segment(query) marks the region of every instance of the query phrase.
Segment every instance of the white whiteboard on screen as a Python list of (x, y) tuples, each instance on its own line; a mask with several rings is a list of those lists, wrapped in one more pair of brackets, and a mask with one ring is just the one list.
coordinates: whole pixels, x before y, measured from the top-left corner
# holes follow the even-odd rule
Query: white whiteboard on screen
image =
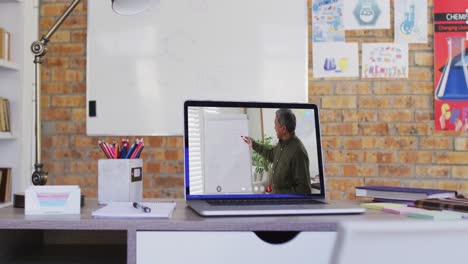
[(203, 139), (204, 145), (204, 194), (231, 193), (252, 193), (252, 181), (251, 174), (252, 170), (250, 149), (246, 143), (242, 140), (241, 136), (248, 135), (249, 126), (246, 114), (206, 114), (204, 120), (204, 135)]
[[(121, 16), (114, 13), (110, 7), (110, 1), (88, 1), (87, 65), (87, 134), (92, 135), (183, 135), (183, 102), (188, 99), (248, 101), (307, 102), (307, 0), (159, 0), (146, 11), (135, 16)], [(94, 100), (96, 109), (88, 107)]]

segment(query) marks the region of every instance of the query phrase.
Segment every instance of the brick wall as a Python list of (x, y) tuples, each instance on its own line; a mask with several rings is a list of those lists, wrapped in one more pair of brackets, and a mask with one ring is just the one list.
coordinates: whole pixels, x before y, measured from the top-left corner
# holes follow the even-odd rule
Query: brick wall
[[(309, 71), (309, 101), (321, 106), (321, 117), (326, 169), (328, 198), (335, 199), (354, 198), (354, 186), (365, 184), (378, 184), (457, 189), (468, 195), (468, 139), (466, 134), (434, 131), (433, 118), (433, 61), (432, 22), (429, 22), (429, 44), (410, 44), (410, 71), (408, 79), (393, 80), (367, 80), (355, 78), (343, 79), (313, 79), (312, 70)], [(51, 40), (44, 64), (42, 77), (43, 161), (48, 171), (51, 184), (79, 184), (86, 195), (94, 197), (97, 191), (97, 159), (104, 157), (96, 143), (98, 138), (85, 136), (86, 71), (86, 23), (87, 1), (83, 0), (77, 8)], [(183, 196), (183, 143), (181, 137), (144, 137), (146, 146), (142, 156), (145, 162), (144, 173), (144, 197), (168, 197), (175, 198)], [(48, 29), (71, 1), (65, 0), (40, 0), (40, 28), (41, 34)], [(393, 42), (393, 28), (389, 30), (376, 30), (348, 31), (345, 38), (349, 42)], [(432, 21), (432, 0), (429, 0), (429, 15)]]

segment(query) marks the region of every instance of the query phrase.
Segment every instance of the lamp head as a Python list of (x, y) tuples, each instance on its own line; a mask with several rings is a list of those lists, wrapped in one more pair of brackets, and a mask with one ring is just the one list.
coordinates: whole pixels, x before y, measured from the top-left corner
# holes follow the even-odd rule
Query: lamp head
[(112, 4), (112, 9), (117, 13), (121, 15), (134, 15), (142, 12), (146, 10), (150, 7), (151, 3), (155, 1), (156, 0), (111, 0)]

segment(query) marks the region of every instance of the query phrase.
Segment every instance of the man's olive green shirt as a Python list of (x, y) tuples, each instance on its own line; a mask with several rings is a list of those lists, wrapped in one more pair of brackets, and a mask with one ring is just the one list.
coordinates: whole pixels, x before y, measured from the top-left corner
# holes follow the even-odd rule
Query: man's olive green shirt
[(285, 141), (280, 140), (276, 146), (272, 147), (267, 147), (258, 143), (253, 142), (252, 146), (254, 150), (272, 163), (272, 168), (271, 172), (272, 178), (272, 189), (273, 193), (292, 194), (311, 194), (309, 164), (309, 160), (307, 152), (301, 141), (297, 136), (293, 135), (289, 140)]

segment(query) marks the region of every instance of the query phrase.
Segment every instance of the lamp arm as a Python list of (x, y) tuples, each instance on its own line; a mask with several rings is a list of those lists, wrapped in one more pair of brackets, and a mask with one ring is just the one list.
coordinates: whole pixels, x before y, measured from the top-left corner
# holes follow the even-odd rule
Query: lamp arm
[(70, 14), (74, 10), (81, 0), (74, 0), (49, 30), (41, 39), (33, 42), (31, 46), (31, 50), (34, 55), (35, 73), (35, 158), (34, 171), (32, 175), (32, 183), (35, 185), (44, 185), (47, 181), (47, 172), (43, 170), (43, 165), (41, 162), (41, 109), (40, 105), (41, 93), (41, 71), (42, 59), (45, 55), (47, 50), (47, 44), (52, 36)]

